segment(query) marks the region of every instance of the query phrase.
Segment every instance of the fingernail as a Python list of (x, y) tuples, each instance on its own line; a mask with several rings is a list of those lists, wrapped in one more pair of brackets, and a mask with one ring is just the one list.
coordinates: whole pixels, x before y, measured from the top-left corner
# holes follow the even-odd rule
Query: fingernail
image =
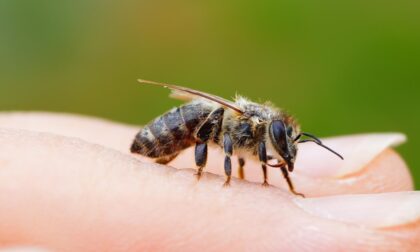
[(361, 226), (375, 228), (388, 228), (408, 225), (416, 222), (420, 220), (420, 192), (398, 192), (394, 193), (372, 194), (335, 196), (319, 198), (299, 199), (297, 198), (293, 200), (299, 207), (309, 214), (334, 221), (338, 221), (346, 223), (355, 224)]
[(405, 142), (406, 138), (404, 134), (396, 133), (385, 133), (381, 134), (371, 134), (355, 135), (323, 139), (323, 143), (339, 153), (344, 157), (344, 161), (315, 144), (309, 143), (299, 145), (299, 155), (295, 166), (297, 173), (308, 176), (321, 178), (328, 177), (342, 178), (357, 173), (367, 167), (371, 161), (388, 148), (397, 146)]

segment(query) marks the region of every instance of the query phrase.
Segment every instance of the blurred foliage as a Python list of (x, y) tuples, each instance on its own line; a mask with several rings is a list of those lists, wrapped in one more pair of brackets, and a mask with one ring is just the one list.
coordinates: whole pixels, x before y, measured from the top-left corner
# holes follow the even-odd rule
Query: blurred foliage
[(397, 131), (407, 133), (409, 142), (398, 149), (409, 164), (420, 187), (420, 162), (415, 150), (420, 148), (419, 117), (420, 45), (420, 1), (303, 1), (287, 0), (255, 1), (110, 1), (96, 0), (74, 1), (37, 1), (5, 0), (0, 2), (0, 110), (37, 110), (60, 111), (93, 115), (130, 123), (143, 124), (179, 102), (166, 98), (167, 91), (152, 87), (142, 87), (136, 84), (136, 78), (142, 78), (177, 83), (230, 98), (237, 92), (258, 101), (270, 100), (296, 115), (304, 129), (322, 136), (384, 131)]

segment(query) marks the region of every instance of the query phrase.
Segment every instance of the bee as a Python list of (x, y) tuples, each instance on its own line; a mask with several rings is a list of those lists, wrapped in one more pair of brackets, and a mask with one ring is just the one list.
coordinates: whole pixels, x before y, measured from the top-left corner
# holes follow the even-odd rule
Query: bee
[[(305, 196), (295, 191), (294, 186), (288, 173), (293, 171), (299, 143), (312, 142), (328, 150), (343, 159), (341, 155), (323, 144), (316, 136), (301, 131), (299, 125), (292, 116), (268, 103), (264, 104), (255, 103), (241, 96), (237, 96), (234, 102), (220, 97), (184, 87), (163, 83), (139, 79), (139, 83), (155, 85), (171, 89), (170, 97), (187, 101), (184, 105), (177, 107), (158, 117), (141, 129), (135, 137), (131, 147), (131, 152), (155, 159), (157, 163), (166, 164), (173, 160), (180, 152), (189, 147), (195, 145), (195, 163), (197, 167), (197, 178), (200, 179), (207, 160), (208, 144), (213, 143), (221, 147), (225, 152), (224, 169), (226, 177), (224, 186), (230, 185), (232, 169), (231, 158), (234, 152), (238, 156), (239, 170), (239, 178), (244, 179), (245, 157), (257, 158), (261, 164), (264, 180), (263, 185), (268, 187), (267, 166), (279, 168), (288, 185), (290, 192), (300, 196)], [(269, 163), (270, 160), (275, 160), (275, 163)]]

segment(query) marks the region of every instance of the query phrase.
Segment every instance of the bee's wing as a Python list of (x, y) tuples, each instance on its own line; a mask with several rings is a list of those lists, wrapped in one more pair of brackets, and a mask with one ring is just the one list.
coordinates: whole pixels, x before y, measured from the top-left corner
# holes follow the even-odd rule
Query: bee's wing
[(172, 90), (171, 97), (174, 98), (182, 100), (190, 100), (194, 99), (198, 97), (204, 98), (220, 104), (242, 114), (243, 112), (236, 104), (231, 101), (225, 99), (220, 97), (196, 90), (184, 87), (174, 85), (165, 83), (160, 83), (146, 80), (138, 79), (138, 82), (144, 84), (150, 84), (160, 86), (171, 89)]
[(170, 94), (169, 97), (175, 99), (183, 101), (188, 102), (194, 99), (198, 98), (198, 96), (188, 93), (177, 90), (172, 89)]

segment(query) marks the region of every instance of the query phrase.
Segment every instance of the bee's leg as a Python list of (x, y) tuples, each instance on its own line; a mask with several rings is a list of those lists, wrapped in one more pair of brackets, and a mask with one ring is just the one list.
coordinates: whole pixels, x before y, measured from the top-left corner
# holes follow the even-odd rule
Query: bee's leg
[(207, 158), (207, 143), (212, 136), (219, 136), (218, 132), (220, 131), (221, 125), (223, 120), (224, 108), (218, 108), (211, 113), (206, 120), (200, 127), (197, 132), (195, 136), (197, 140), (195, 151), (195, 158), (196, 164), (198, 168), (197, 175), (198, 179), (200, 178), (203, 170), (206, 164)]
[(226, 182), (225, 180), (224, 186), (228, 186), (230, 185), (231, 175), (232, 170), (231, 167), (231, 156), (233, 153), (233, 143), (231, 138), (228, 133), (226, 133), (224, 134), (223, 145), (225, 154), (224, 167), (226, 178)]
[(269, 186), (267, 172), (267, 166), (264, 164), (260, 165), (262, 166), (263, 175), (264, 179), (264, 182), (261, 184), (264, 186)]
[(289, 176), (289, 174), (285, 166), (281, 167), (281, 170), (283, 174), (283, 176), (286, 180), (289, 187), (289, 190), (294, 194), (298, 196), (305, 197), (304, 194), (296, 192), (294, 188), (293, 184)]
[(178, 156), (179, 152), (176, 152), (176, 153), (166, 156), (158, 158), (154, 161), (157, 163), (162, 164), (164, 165), (170, 162)]
[(244, 170), (245, 160), (241, 157), (239, 158), (238, 159), (239, 168), (238, 171), (238, 175), (240, 179), (244, 179), (245, 177)]
[(258, 147), (258, 151), (259, 159), (261, 162), (262, 169), (263, 171), (264, 181), (262, 185), (264, 186), (268, 186), (269, 185), (267, 179), (268, 181), (267, 170), (267, 165), (266, 167), (267, 159), (267, 155), (265, 142), (260, 142)]
[(197, 143), (195, 147), (195, 161), (197, 168), (198, 166), (197, 174), (196, 172), (197, 179), (200, 179), (202, 174), (202, 172), (206, 164), (207, 160), (207, 143)]

